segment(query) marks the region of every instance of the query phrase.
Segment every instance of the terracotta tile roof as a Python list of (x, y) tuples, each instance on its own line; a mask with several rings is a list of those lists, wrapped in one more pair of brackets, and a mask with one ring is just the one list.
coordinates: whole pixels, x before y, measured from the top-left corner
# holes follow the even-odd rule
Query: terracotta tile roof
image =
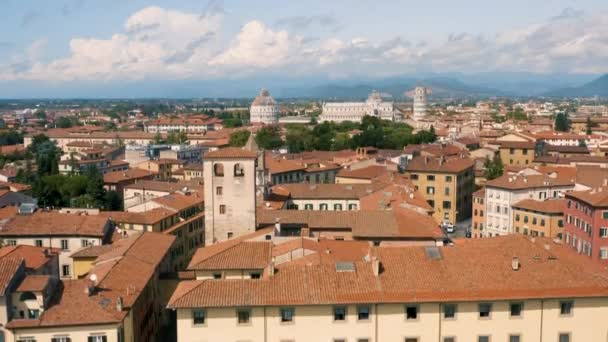
[(573, 198), (584, 202), (594, 207), (598, 207), (603, 208), (608, 207), (608, 186), (603, 186), (598, 188), (594, 188), (586, 191), (572, 191), (565, 194), (567, 198)]
[(70, 255), (71, 258), (96, 258), (106, 253), (116, 247), (112, 244), (105, 245), (94, 245), (83, 248), (75, 252)]
[(0, 146), (0, 154), (8, 154), (17, 153), (25, 151), (24, 145), (22, 144), (17, 144), (15, 145), (8, 145)]
[(89, 296), (84, 291), (89, 281), (88, 279), (62, 281), (50, 305), (37, 320), (12, 320), (6, 327), (10, 329), (74, 325), (85, 325), (109, 323), (119, 323), (127, 316), (128, 310), (116, 311), (116, 304), (119, 297), (123, 299), (123, 307), (127, 309), (131, 308), (157, 269), (176, 238), (158, 233), (141, 233), (119, 241), (115, 248), (99, 257), (89, 273), (97, 275), (98, 283), (94, 292)]
[(4, 226), (0, 232), (0, 236), (63, 236), (67, 235), (78, 236), (87, 236), (102, 237), (106, 235), (106, 227), (108, 223), (108, 218), (102, 215), (62, 214), (58, 212), (48, 212), (38, 211), (30, 215), (20, 215), (16, 216)]
[(222, 242), (216, 243), (197, 249), (190, 262), (188, 268), (190, 270), (195, 269), (199, 263), (204, 261), (216, 255), (219, 255), (223, 253), (227, 250), (247, 240), (251, 239), (268, 234), (272, 234), (273, 228), (264, 228), (251, 233), (239, 236)]
[(572, 153), (585, 154), (589, 154), (590, 152), (591, 151), (587, 148), (589, 147), (581, 146), (571, 146), (553, 145), (547, 144), (546, 146), (546, 150), (550, 152)]
[(211, 270), (234, 269), (264, 269), (271, 261), (272, 253), (271, 251), (272, 243), (263, 241), (259, 242), (247, 241), (243, 241), (225, 249), (217, 250), (212, 249), (206, 253), (200, 253), (197, 257), (196, 264), (190, 263), (189, 270)]
[(528, 149), (533, 150), (537, 144), (533, 141), (496, 141), (495, 143), (499, 144), (501, 149), (512, 149), (510, 148), (517, 149)]
[(22, 258), (25, 262), (25, 266), (27, 269), (36, 270), (43, 266), (53, 258), (56, 251), (49, 251), (49, 249), (44, 247), (38, 247), (26, 245), (19, 245), (15, 246), (7, 246), (0, 248), (0, 258), (13, 257)]
[(409, 184), (405, 185), (399, 184), (393, 184), (382, 188), (370, 194), (366, 194), (360, 200), (360, 206), (361, 210), (388, 210), (399, 207), (408, 208), (418, 208), (428, 213), (433, 211), (433, 209), (419, 192), (414, 189), (413, 185)]
[(0, 220), (12, 218), (17, 215), (19, 210), (17, 207), (13, 206), (7, 206), (3, 208), (0, 208)]
[(9, 256), (0, 259), (0, 296), (4, 296), (9, 285), (11, 281), (15, 275), (17, 271), (24, 263), (23, 257), (16, 256)]
[(143, 212), (130, 212), (114, 211), (100, 212), (99, 216), (100, 215), (104, 215), (113, 221), (117, 223), (134, 224), (147, 224), (151, 225), (159, 222), (162, 220), (170, 217), (177, 214), (176, 210), (160, 207)]
[(204, 154), (203, 158), (208, 159), (229, 159), (233, 158), (240, 159), (242, 158), (247, 159), (256, 159), (258, 155), (254, 152), (249, 151), (239, 148), (229, 147), (227, 148), (222, 148), (215, 151), (211, 151)]
[(608, 180), (608, 168), (602, 167), (594, 165), (579, 165), (575, 168), (572, 168), (576, 174), (576, 183), (581, 184), (587, 186), (591, 188), (595, 188), (600, 187), (604, 185), (605, 180)]
[(277, 219), (283, 224), (293, 224), (305, 226), (311, 229), (337, 229), (350, 230), (354, 237), (361, 238), (417, 239), (439, 239), (445, 236), (434, 219), (427, 215), (421, 214), (411, 209), (399, 208), (399, 210), (389, 211), (385, 210), (353, 211), (315, 211), (293, 210), (257, 210), (257, 225), (273, 225)]
[(151, 200), (151, 201), (159, 204), (165, 208), (172, 209), (178, 212), (194, 206), (199, 205), (203, 203), (203, 193), (196, 192), (192, 192), (187, 194), (177, 193), (178, 192), (160, 197), (157, 197)]
[(132, 189), (163, 192), (172, 193), (177, 191), (181, 191), (185, 187), (186, 187), (192, 190), (203, 192), (203, 185), (201, 181), (193, 181), (195, 180), (187, 181), (171, 182), (151, 180), (140, 180), (133, 184), (127, 185), (123, 188), (128, 189)]
[(121, 322), (126, 316), (126, 311), (119, 312), (115, 308), (115, 304), (111, 301), (104, 301), (100, 293), (89, 297), (84, 291), (88, 283), (88, 279), (81, 279), (79, 280), (69, 280), (60, 282), (53, 299), (50, 303), (49, 307), (41, 314), (39, 319), (12, 319), (5, 327), (9, 329), (30, 328), (75, 325), (108, 324)]
[(608, 157), (604, 156), (584, 155), (577, 155), (579, 154), (565, 157), (555, 156), (540, 156), (535, 158), (533, 162), (540, 164), (546, 163), (555, 164), (566, 164), (587, 163), (604, 164), (608, 163)]
[(437, 157), (444, 156), (456, 156), (464, 153), (468, 153), (468, 150), (457, 146), (452, 144), (432, 144), (430, 145), (423, 145), (421, 149), (421, 153), (423, 153)]
[(430, 172), (453, 173), (459, 173), (467, 169), (475, 167), (475, 160), (468, 158), (433, 158), (420, 156), (412, 159), (408, 164), (406, 168), (407, 172)]
[(550, 187), (563, 187), (574, 186), (574, 179), (564, 179), (557, 177), (553, 177), (543, 174), (521, 175), (522, 174), (512, 175), (506, 174), (498, 178), (491, 180), (486, 183), (486, 187), (500, 188), (502, 189), (517, 190)]
[(478, 197), (485, 198), (485, 188), (482, 188), (476, 191), (471, 195), (474, 197)]
[(288, 193), (292, 199), (359, 199), (376, 191), (386, 186), (386, 184), (316, 184), (295, 183), (291, 184), (285, 184), (274, 186), (272, 189), (273, 192)]
[[(439, 247), (378, 247), (375, 252), (383, 268), (378, 277), (373, 274), (371, 262), (365, 261), (353, 262), (354, 272), (337, 272), (334, 264), (302, 264), (278, 269), (274, 275), (257, 280), (246, 279), (196, 280), (181, 282), (169, 301), (169, 308), (220, 307), (284, 305), (319, 305), (369, 303), (408, 303), (513, 300), (536, 298), (563, 298), (608, 297), (608, 279), (605, 268), (601, 268), (588, 259), (566, 250), (563, 246), (550, 241), (538, 239), (533, 242), (522, 236), (508, 236), (489, 239), (469, 239), (453, 246)], [(511, 267), (514, 256), (518, 258), (521, 266), (516, 272)], [(437, 250), (436, 257), (430, 256), (430, 249)]]
[(109, 184), (115, 184), (120, 182), (140, 179), (145, 178), (150, 178), (156, 175), (157, 173), (150, 171), (137, 168), (127, 169), (129, 170), (111, 172), (104, 174), (103, 179), (104, 177), (104, 183)]
[(290, 172), (305, 170), (307, 168), (299, 162), (288, 159), (277, 159), (273, 158), (271, 154), (265, 154), (265, 166), (269, 171), (271, 175), (283, 173)]
[(385, 166), (381, 165), (372, 165), (370, 166), (353, 170), (344, 169), (337, 173), (337, 177), (345, 178), (362, 179), (367, 179), (371, 180), (382, 176), (390, 172)]
[(22, 281), (19, 285), (16, 290), (18, 292), (42, 292), (47, 286), (51, 280), (51, 276), (47, 275), (27, 275)]
[(531, 199), (524, 199), (512, 205), (515, 208), (528, 210), (541, 213), (552, 214), (563, 214), (566, 208), (566, 204), (567, 200), (563, 199), (550, 199), (542, 201), (539, 201)]

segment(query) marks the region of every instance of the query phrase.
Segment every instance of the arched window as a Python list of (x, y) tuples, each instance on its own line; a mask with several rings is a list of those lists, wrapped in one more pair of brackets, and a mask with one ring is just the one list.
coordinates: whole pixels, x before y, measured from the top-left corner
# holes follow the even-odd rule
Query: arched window
[(244, 176), (244, 168), (242, 164), (238, 163), (237, 162), (234, 166), (234, 176), (236, 177), (240, 177)]
[(31, 292), (27, 291), (29, 292), (23, 292), (20, 297), (20, 301), (32, 300), (36, 300), (37, 298), (35, 294)]
[(328, 204), (322, 203), (320, 205), (320, 210), (328, 210)]
[(219, 163), (215, 163), (217, 164), (214, 164), (214, 175), (218, 177), (223, 177), (224, 175), (224, 169), (223, 164)]

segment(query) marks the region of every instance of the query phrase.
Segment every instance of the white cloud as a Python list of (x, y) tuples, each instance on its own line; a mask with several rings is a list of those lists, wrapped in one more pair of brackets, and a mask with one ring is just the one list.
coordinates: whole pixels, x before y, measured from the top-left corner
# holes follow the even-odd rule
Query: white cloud
[(291, 36), (286, 30), (274, 31), (258, 21), (251, 21), (244, 26), (232, 42), (227, 50), (210, 60), (209, 64), (213, 66), (224, 66), (232, 69), (249, 68), (264, 68), (281, 66), (292, 62), (301, 46), (301, 42), (302, 38), (298, 36)]
[(397, 37), (386, 37), (379, 39), (367, 37), (336, 38), (328, 31), (318, 39), (310, 39), (300, 30), (322, 23), (321, 19), (304, 17), (292, 19), (273, 28), (258, 20), (247, 22), (235, 36), (224, 39), (222, 31), (223, 11), (212, 11), (203, 15), (148, 6), (132, 15), (125, 22), (123, 28), (108, 38), (75, 38), (70, 40), (70, 56), (48, 62), (42, 62), (45, 40), (34, 42), (18, 61), (8, 59), (0, 69), (0, 79), (80, 80), (131, 79), (172, 79), (222, 77), (273, 71), (289, 74), (318, 74), (346, 76), (356, 74), (390, 75), (422, 70), (476, 72), (484, 71), (585, 72), (593, 73), (608, 72), (608, 13), (585, 14), (574, 10), (566, 10), (560, 15), (538, 24), (509, 30), (492, 37), (465, 33), (452, 34), (439, 44), (412, 43)]
[(203, 16), (195, 14), (163, 9), (158, 7), (147, 7), (135, 13), (126, 20), (123, 32), (112, 35), (109, 39), (75, 38), (70, 41), (70, 56), (47, 64), (37, 63), (26, 73), (21, 74), (21, 78), (34, 79), (70, 80), (79, 79), (137, 79), (149, 77), (186, 77), (195, 75), (200, 72), (199, 68), (213, 55), (222, 18), (220, 14), (213, 13)]

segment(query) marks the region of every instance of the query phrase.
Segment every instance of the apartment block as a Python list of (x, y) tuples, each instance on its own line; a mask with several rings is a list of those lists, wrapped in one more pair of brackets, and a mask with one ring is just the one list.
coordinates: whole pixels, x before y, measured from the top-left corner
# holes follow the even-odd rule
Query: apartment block
[(512, 205), (513, 211), (514, 233), (517, 234), (529, 235), (533, 237), (549, 237), (562, 239), (564, 231), (563, 214), (566, 207), (566, 200), (562, 198), (550, 199), (542, 201), (527, 199), (522, 200)]
[(510, 234), (514, 233), (515, 225), (512, 205), (520, 201), (526, 199), (543, 200), (561, 197), (567, 191), (573, 190), (575, 185), (575, 179), (567, 177), (562, 177), (556, 174), (548, 174), (537, 171), (529, 170), (524, 170), (514, 174), (507, 174), (486, 183), (486, 196), (485, 200), (486, 210), (486, 220), (484, 237)]
[(535, 149), (536, 143), (532, 141), (501, 141), (499, 149), (499, 154), (502, 161), (504, 165), (513, 166), (518, 166), (522, 167), (526, 166), (531, 165), (534, 160), (535, 156)]
[(473, 193), (472, 198), (473, 203), (471, 229), (471, 238), (479, 238), (483, 237), (485, 221), (485, 212), (486, 208), (485, 203), (485, 187)]
[(474, 160), (467, 158), (443, 158), (421, 157), (414, 157), (407, 165), (406, 172), (414, 186), (426, 199), (429, 204), (434, 210), (433, 217), (439, 221), (447, 221), (455, 223), (465, 219), (471, 217), (472, 199), (472, 194), (474, 190)]
[[(356, 253), (347, 256), (344, 251), (354, 249), (351, 245), (340, 246), (335, 242), (327, 259), (304, 256), (291, 262), (269, 266), (253, 277), (210, 277), (180, 282), (169, 302), (169, 308), (176, 311), (178, 341), (185, 341), (238, 341), (408, 341), (448, 341), (602, 341), (608, 334), (608, 326), (602, 323), (608, 311), (608, 280), (597, 275), (601, 268), (584, 259), (567, 257), (570, 253), (565, 246), (546, 239), (531, 240), (522, 236), (511, 236), (491, 239), (468, 240), (454, 246), (436, 247), (378, 248), (366, 257)], [(235, 255), (215, 258), (208, 255), (200, 261), (205, 267), (222, 266), (250, 267), (244, 260), (250, 249), (233, 247)]]
[(567, 202), (565, 210), (565, 243), (578, 253), (585, 255), (594, 260), (599, 261), (605, 264), (608, 263), (608, 187), (603, 186), (589, 190), (572, 192), (566, 194), (566, 198)]

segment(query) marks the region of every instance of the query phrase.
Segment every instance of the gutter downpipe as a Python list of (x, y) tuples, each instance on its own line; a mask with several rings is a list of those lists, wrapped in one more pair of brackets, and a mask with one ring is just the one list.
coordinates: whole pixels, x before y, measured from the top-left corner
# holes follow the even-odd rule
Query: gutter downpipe
[(263, 307), (264, 319), (264, 342), (267, 342), (267, 321), (266, 306)]
[(375, 335), (374, 342), (378, 342), (378, 317), (379, 319), (378, 310), (378, 305), (376, 302), (374, 305), (375, 323)]
[(441, 342), (442, 334), (442, 304), (440, 303), (438, 303), (439, 312), (438, 325), (438, 342)]
[(540, 332), (540, 337), (539, 342), (542, 342), (543, 340), (543, 326), (544, 308), (544, 299), (541, 299), (541, 307)]

